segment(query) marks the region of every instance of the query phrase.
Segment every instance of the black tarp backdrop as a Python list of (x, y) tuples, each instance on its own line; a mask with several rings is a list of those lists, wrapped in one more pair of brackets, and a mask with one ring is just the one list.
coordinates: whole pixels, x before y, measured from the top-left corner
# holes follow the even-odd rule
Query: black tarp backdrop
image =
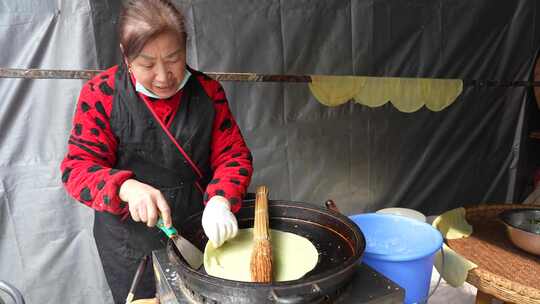
[[(264, 173), (255, 176), (254, 183), (269, 181), (281, 190), (273, 196), (316, 203), (333, 196), (349, 214), (394, 205), (416, 208), (428, 214), (437, 213), (466, 204), (516, 201), (523, 195), (524, 181), (517, 169), (523, 149), (528, 88), (466, 88), (455, 104), (440, 113), (423, 109), (411, 114), (401, 113), (389, 104), (373, 109), (353, 104), (331, 109), (318, 105), (303, 86), (289, 84), (273, 85), (230, 84), (228, 90), (231, 100), (248, 105), (235, 108), (246, 134), (254, 152), (257, 168)], [(198, 52), (199, 68), (205, 70), (262, 72), (269, 73), (355, 75), (508, 80), (528, 80), (538, 45), (537, 5), (535, 1), (492, 2), (485, 1), (271, 1), (257, 4), (241, 1), (224, 9), (215, 7), (211, 1), (191, 2), (191, 11), (195, 20), (213, 20), (201, 26), (202, 49), (218, 49), (221, 44), (236, 51), (222, 56), (211, 56), (218, 53)], [(238, 16), (260, 17), (256, 27), (244, 27), (245, 19)], [(284, 54), (261, 62), (266, 53)], [(250, 111), (263, 107), (265, 112)], [(271, 30), (280, 27), (277, 35)], [(258, 94), (251, 90), (267, 91)]]
[[(225, 83), (232, 106), (247, 138), (257, 138), (254, 157), (259, 160), (257, 150), (265, 150), (265, 137), (278, 141), (278, 156), (266, 151), (257, 167), (275, 167), (269, 162), (288, 162), (287, 166), (255, 176), (254, 183), (269, 183), (275, 185), (272, 197), (319, 203), (331, 197), (348, 213), (371, 211), (390, 206), (400, 206), (418, 209), (427, 214), (435, 214), (459, 206), (479, 203), (521, 201), (530, 187), (532, 159), (527, 156), (527, 120), (531, 119), (530, 88), (466, 87), (455, 103), (441, 112), (432, 112), (425, 108), (413, 113), (401, 113), (390, 104), (374, 109), (354, 104), (344, 105), (334, 110), (318, 105), (305, 86), (296, 84), (253, 84)], [(191, 63), (203, 71), (243, 72), (450, 78), (485, 80), (529, 80), (539, 44), (537, 14), (540, 10), (536, 1), (432, 1), (426, 0), (404, 1), (304, 1), (226, 1), (218, 5), (212, 1), (178, 1), (188, 17), (196, 22), (189, 25), (193, 53)], [(108, 39), (101, 49), (104, 55), (109, 55), (114, 40)], [(335, 131), (326, 132), (320, 121), (332, 124)], [(116, 57), (107, 63), (114, 64)]]
[[(533, 164), (537, 164), (537, 145), (528, 139), (527, 132), (538, 125), (538, 114), (527, 87), (497, 88), (467, 87), (453, 105), (440, 112), (432, 112), (423, 108), (413, 113), (401, 113), (389, 104), (374, 109), (352, 103), (333, 108), (318, 104), (305, 83), (223, 83), (233, 112), (253, 153), (256, 168), (251, 189), (260, 184), (269, 185), (271, 198), (317, 203), (333, 198), (344, 213), (350, 214), (394, 206), (417, 208), (429, 215), (467, 204), (519, 201), (527, 194)], [(539, 5), (536, 0), (495, 1), (483, 0), (343, 0), (264, 0), (176, 0), (185, 11), (189, 36), (188, 62), (201, 71), (282, 74), (315, 74), (451, 78), (490, 80), (528, 80), (540, 45)], [(0, 279), (6, 279), (23, 291), (29, 302), (70, 303), (110, 303), (91, 233), (92, 211), (68, 198), (61, 184), (59, 164), (64, 155), (76, 97), (82, 83), (74, 80), (28, 80), (0, 79), (0, 255)], [(59, 69), (103, 69), (115, 63), (119, 57), (115, 27), (121, 1), (89, 0), (0, 0), (0, 67)]]
[[(348, 212), (370, 211), (389, 206), (411, 207), (432, 215), (465, 204), (520, 201), (529, 189), (531, 160), (527, 157), (527, 126), (530, 90), (524, 87), (504, 88), (466, 87), (454, 105), (441, 112), (432, 112), (424, 108), (414, 113), (400, 113), (391, 104), (372, 109), (354, 104), (329, 109), (317, 103), (302, 84), (253, 84), (225, 83), (233, 108), (248, 138), (258, 138), (254, 153), (258, 167), (275, 167), (268, 162), (287, 162), (287, 166), (255, 176), (254, 183), (278, 184), (272, 197), (318, 203), (333, 197)], [(529, 80), (539, 44), (537, 15), (539, 8), (535, 1), (427, 1), (309, 1), (226, 1), (217, 5), (214, 1), (177, 1), (191, 21), (191, 64), (204, 71), (249, 72), (296, 74), (367, 75), (372, 76), (452, 78), (490, 80)], [(115, 63), (119, 55), (113, 51), (117, 36), (96, 32), (98, 60), (104, 68)], [(97, 0), (93, 5), (95, 21), (103, 23), (119, 12), (116, 4), (104, 14), (103, 5)], [(260, 159), (256, 152), (270, 147), (260, 147), (270, 137), (281, 142), (278, 146), (280, 157), (268, 150)], [(336, 132), (325, 132), (320, 120), (333, 124)], [(245, 103), (265, 103), (246, 107)], [(334, 148), (323, 149), (328, 143)], [(252, 89), (264, 92), (253, 94)], [(275, 135), (264, 136), (273, 130)]]

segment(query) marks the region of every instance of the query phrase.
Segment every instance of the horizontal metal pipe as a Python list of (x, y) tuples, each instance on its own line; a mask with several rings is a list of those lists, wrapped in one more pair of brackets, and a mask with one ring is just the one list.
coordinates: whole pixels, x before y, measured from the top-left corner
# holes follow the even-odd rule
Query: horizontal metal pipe
[[(0, 68), (0, 78), (13, 78), (36, 79), (90, 79), (104, 71), (100, 70), (65, 70), (43, 69), (27, 69), (5, 68)], [(257, 82), (311, 82), (311, 77), (308, 75), (275, 75), (267, 74), (245, 73), (226, 73), (208, 72), (207, 75), (219, 81), (234, 81)]]
[[(0, 78), (46, 79), (90, 79), (104, 71), (100, 70), (68, 70), (46, 69), (29, 69), (7, 68), (0, 68)], [(220, 81), (253, 82), (279, 82), (308, 83), (312, 81), (311, 75), (289, 75), (269, 74), (247, 73), (234, 73), (212, 72), (205, 72), (205, 74), (214, 79)], [(465, 79), (462, 84), (466, 87), (540, 87), (540, 81), (523, 81), (501, 80), (475, 80)]]

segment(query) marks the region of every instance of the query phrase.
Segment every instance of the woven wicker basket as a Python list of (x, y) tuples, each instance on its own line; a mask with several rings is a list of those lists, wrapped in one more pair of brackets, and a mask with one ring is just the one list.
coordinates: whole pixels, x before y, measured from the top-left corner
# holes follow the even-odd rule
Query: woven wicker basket
[(473, 227), (473, 234), (467, 238), (447, 241), (448, 245), (457, 252), (479, 266), (469, 271), (467, 281), (485, 293), (490, 294), (504, 301), (516, 303), (531, 304), (540, 304), (540, 257), (528, 253), (514, 246), (508, 238), (504, 224), (498, 219), (499, 213), (508, 209), (525, 208), (540, 208), (540, 206), (516, 204), (501, 204), (497, 205), (482, 205), (471, 207), (466, 207), (466, 219)]

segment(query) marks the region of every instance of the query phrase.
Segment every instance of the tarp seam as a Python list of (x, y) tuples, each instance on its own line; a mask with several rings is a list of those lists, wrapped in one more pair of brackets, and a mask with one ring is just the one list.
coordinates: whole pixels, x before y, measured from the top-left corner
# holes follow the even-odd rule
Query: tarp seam
[[(26, 273), (25, 269), (25, 265), (22, 253), (21, 247), (16, 228), (14, 219), (13, 218), (13, 213), (8, 198), (8, 191), (7, 191), (5, 186), (3, 180), (0, 180), (0, 187), (1, 185), (0, 191), (3, 191), (4, 195), (3, 198), (6, 205), (7, 211), (7, 217), (10, 222), (10, 223), (13, 228), (13, 240), (15, 244), (16, 250), (17, 248), (18, 257), (20, 261), (23, 272), (24, 273)], [(27, 280), (23, 280), (22, 285), (22, 289), (25, 290), (27, 286), (26, 285)]]
[(199, 57), (197, 43), (197, 31), (196, 20), (195, 6), (191, 0), (189, 3), (189, 4), (191, 8), (192, 16), (193, 35), (192, 40), (193, 38), (193, 44), (194, 52), (196, 55), (196, 59), (195, 57), (196, 62), (196, 66), (198, 70), (200, 68), (199, 64)]
[(96, 62), (101, 68), (102, 63), (100, 59), (101, 57), (98, 50), (97, 41), (98, 41), (96, 36), (98, 34), (95, 28), (95, 20), (94, 18), (97, 10), (96, 9), (94, 4), (93, 6), (93, 2), (92, 0), (88, 0), (87, 2), (90, 8), (89, 16), (90, 18), (90, 24), (93, 35), (92, 36), (94, 40), (93, 43), (93, 54), (95, 59), (96, 57)]
[[(293, 197), (293, 191), (292, 168), (290, 159), (289, 148), (289, 132), (285, 132), (285, 144), (284, 148), (285, 158), (285, 164), (287, 168), (287, 185), (289, 197)], [(283, 0), (279, 0), (279, 7), (280, 29), (282, 56), (282, 65), (281, 67), (282, 73), (289, 73), (286, 70), (286, 60), (285, 37), (283, 15)], [(279, 88), (280, 86), (282, 105), (281, 110), (282, 124), (285, 129), (289, 129), (289, 122), (286, 111), (287, 99), (285, 93), (285, 88), (283, 83), (279, 83)]]

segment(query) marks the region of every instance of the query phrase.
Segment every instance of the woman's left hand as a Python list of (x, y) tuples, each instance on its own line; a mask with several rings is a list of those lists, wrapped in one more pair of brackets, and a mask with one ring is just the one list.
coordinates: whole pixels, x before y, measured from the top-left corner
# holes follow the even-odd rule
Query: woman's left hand
[(236, 236), (238, 229), (237, 221), (235, 216), (231, 211), (229, 202), (224, 196), (215, 195), (207, 203), (202, 216), (202, 225), (205, 233), (216, 249), (226, 241)]

